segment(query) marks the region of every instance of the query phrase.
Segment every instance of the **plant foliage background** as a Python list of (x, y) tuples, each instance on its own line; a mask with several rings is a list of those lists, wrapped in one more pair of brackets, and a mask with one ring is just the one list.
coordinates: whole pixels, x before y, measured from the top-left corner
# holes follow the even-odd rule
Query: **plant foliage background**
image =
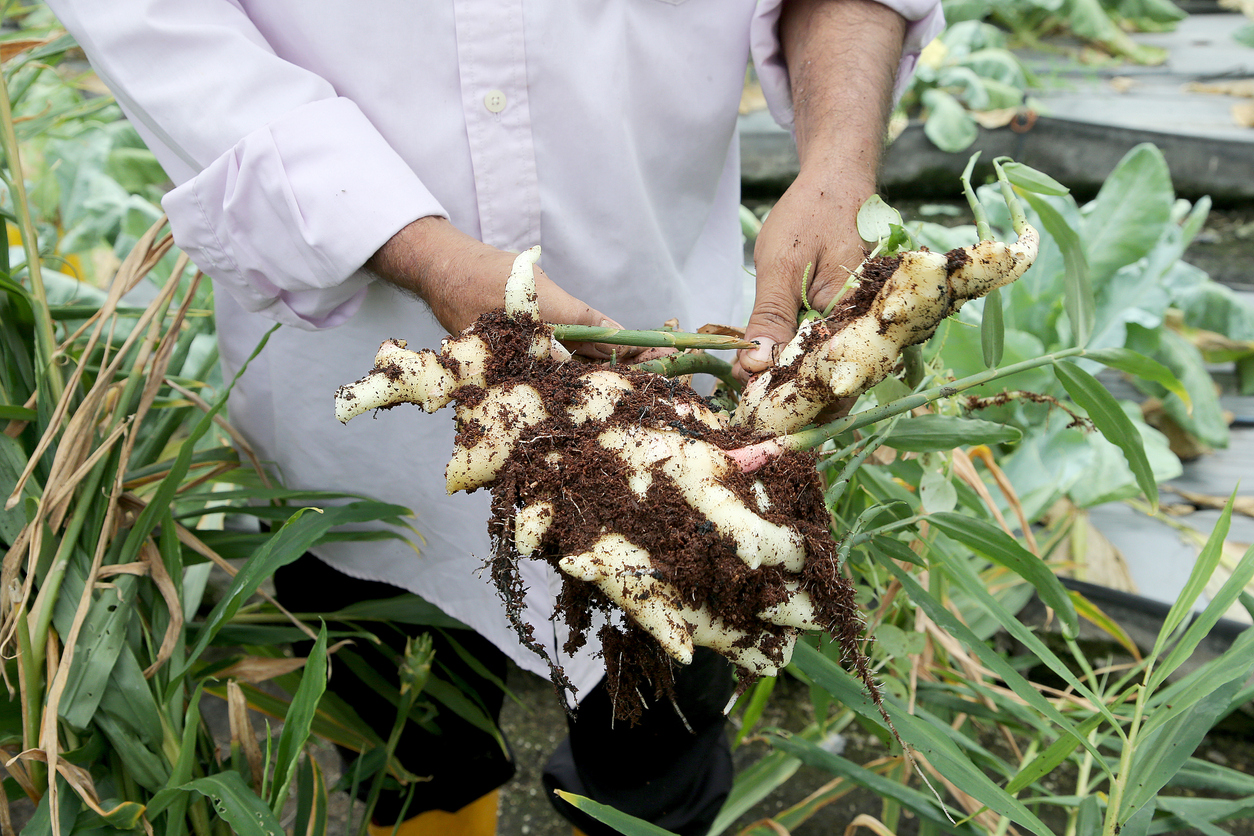
[[(1228, 434), (1206, 364), (1235, 362), (1244, 390), (1254, 387), (1254, 311), (1179, 258), (1205, 221), (1209, 203), (1176, 200), (1160, 151), (1148, 145), (1130, 151), (1096, 199), (1082, 206), (1046, 176), (1005, 166), (1045, 244), (1039, 262), (1015, 285), (960, 312), (892, 378), (864, 397), (823, 458), (834, 528), (868, 613), (868, 651), (884, 684), (894, 733), (821, 636), (800, 647), (788, 674), (809, 686), (814, 721), (798, 731), (759, 728), (776, 680), (762, 680), (737, 706), (738, 741), (764, 734), (775, 751), (742, 773), (714, 831), (719, 833), (806, 763), (832, 773), (829, 785), (746, 833), (787, 833), (857, 786), (872, 789), (882, 805), (852, 824), (889, 834), (907, 823), (919, 833), (1148, 834), (1191, 828), (1210, 833), (1254, 811), (1254, 778), (1191, 755), (1208, 730), (1251, 699), (1254, 641), (1248, 630), (1218, 659), (1186, 673), (1180, 665), (1229, 609), (1248, 605), (1254, 553), (1226, 548), (1228, 508), (1152, 648), (1140, 648), (1096, 605), (1058, 580), (1081, 560), (1086, 508), (1119, 500), (1156, 514), (1158, 482), (1180, 473), (1180, 460), (1134, 404), (1115, 400), (1093, 375), (1109, 368), (1160, 400), (1173, 423), (1208, 447), (1223, 448)], [(358, 497), (287, 490), (274, 482), (222, 419), (229, 382), (218, 377), (209, 285), (171, 245), (158, 204), (165, 177), (47, 13), (37, 5), (12, 17), (0, 40), (7, 88), (0, 101), (6, 247), (0, 249), (0, 537), (0, 635), (9, 700), (0, 704), (6, 797), (29, 799), (36, 811), (23, 833), (325, 833), (329, 785), (305, 744), (313, 735), (367, 754), (337, 788), (410, 782), (385, 741), (324, 690), (330, 661), (352, 663), (351, 646), (398, 622), (457, 626), (415, 597), (320, 617), (290, 618), (257, 593), (263, 579), (325, 537), (404, 536), (405, 509)], [(1019, 39), (1065, 20), (1075, 33), (1104, 32), (1119, 18), (1164, 25), (1174, 14), (1165, 2), (1042, 0), (1009, 6), (971, 1), (945, 4), (956, 23), (919, 77), (914, 94), (938, 121), (933, 140), (960, 148), (968, 112), (1015, 107), (1030, 82), (990, 19)], [(397, 715), (431, 723), (447, 710), (490, 726), (474, 698), (443, 679), (428, 647), (410, 647)], [(890, 215), (886, 237), (944, 249), (972, 243), (986, 228), (907, 224)], [(883, 756), (860, 764), (833, 752), (827, 742), (854, 723), (881, 739)], [(997, 184), (971, 189), (976, 219), (1009, 236), (1012, 224)], [(1120, 660), (1090, 659), (1077, 641), (1082, 624), (1127, 651)], [(1056, 633), (1039, 633), (1016, 616), (1033, 595), (1052, 607)], [(231, 727), (215, 737), (200, 714), (207, 699), (226, 700)], [(659, 831), (578, 798), (574, 801), (631, 834)], [(314, 639), (309, 658), (291, 658), (283, 643)], [(382, 533), (344, 532), (343, 523), (388, 522)], [(226, 516), (255, 518), (268, 528), (224, 528)], [(1189, 613), (1204, 590), (1210, 600), (1197, 617)], [(204, 595), (211, 575), (223, 578), (214, 597)], [(0, 829), (10, 828), (8, 804), (0, 804)]]

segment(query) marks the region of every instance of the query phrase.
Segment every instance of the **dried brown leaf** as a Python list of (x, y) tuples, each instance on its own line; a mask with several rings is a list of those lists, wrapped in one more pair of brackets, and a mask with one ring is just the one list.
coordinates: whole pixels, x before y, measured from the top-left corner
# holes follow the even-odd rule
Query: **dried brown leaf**
[(1254, 103), (1241, 103), (1232, 106), (1231, 111), (1234, 122), (1241, 127), (1254, 127)]
[(232, 745), (238, 744), (248, 763), (251, 775), (251, 786), (260, 794), (265, 768), (265, 764), (259, 747), (256, 732), (248, 716), (247, 700), (242, 690), (236, 681), (230, 680), (227, 684), (228, 715)]

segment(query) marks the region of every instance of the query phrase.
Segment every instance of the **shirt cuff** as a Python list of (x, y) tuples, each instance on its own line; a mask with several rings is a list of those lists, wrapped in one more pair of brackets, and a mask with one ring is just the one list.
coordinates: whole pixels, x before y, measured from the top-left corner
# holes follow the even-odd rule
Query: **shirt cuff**
[[(755, 69), (771, 114), (780, 125), (792, 130), (794, 117), (789, 78), (778, 33), (778, 25), (782, 5), (788, 0), (760, 0), (750, 25), (750, 47)], [(944, 29), (944, 18), (940, 0), (876, 0), (903, 15), (907, 22), (902, 54), (894, 88), (894, 101), (899, 100), (914, 72), (922, 49)]]
[(341, 324), (357, 312), (371, 278), (360, 268), (393, 234), (419, 217), (448, 214), (352, 101), (335, 97), (304, 104), (244, 137), (196, 176), (169, 192), (161, 202), (169, 217), (176, 244), (221, 287), (234, 296), (244, 308), (290, 325), (312, 330)]

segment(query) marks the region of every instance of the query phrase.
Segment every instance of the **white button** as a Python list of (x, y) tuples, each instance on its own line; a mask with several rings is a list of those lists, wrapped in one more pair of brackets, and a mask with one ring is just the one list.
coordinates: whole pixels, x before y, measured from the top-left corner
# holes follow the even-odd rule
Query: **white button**
[(499, 113), (505, 108), (507, 101), (505, 94), (499, 90), (491, 90), (486, 95), (484, 99), (485, 106), (490, 113)]

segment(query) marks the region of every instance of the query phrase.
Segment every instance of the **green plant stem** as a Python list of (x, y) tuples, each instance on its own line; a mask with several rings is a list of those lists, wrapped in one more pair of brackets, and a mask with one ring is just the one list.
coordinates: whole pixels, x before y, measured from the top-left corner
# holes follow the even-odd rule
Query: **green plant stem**
[(48, 387), (46, 403), (49, 409), (59, 401), (64, 391), (64, 382), (60, 370), (53, 361), (56, 346), (55, 333), (41, 272), (41, 265), (34, 225), (31, 217), (9, 95), (7, 77), (0, 82), (0, 141), (10, 170), (13, 201), (26, 258), (32, 293), (37, 304), (33, 305), (37, 356)]
[[(37, 655), (31, 658), (41, 660), (58, 594), (74, 550), (88, 515), (93, 509), (93, 502), (78, 502), (66, 527), (62, 533), (56, 554), (31, 608), (31, 616), (34, 622), (34, 630), (31, 636), (31, 645)], [(88, 474), (79, 491), (81, 497), (95, 496), (105, 468), (112, 458), (106, 455)]]
[[(1144, 685), (1137, 685), (1138, 692), (1131, 723), (1127, 735), (1126, 743), (1121, 748), (1120, 760), (1115, 779), (1111, 784), (1102, 836), (1118, 836), (1120, 828), (1119, 816), (1131, 766), (1132, 759), (1137, 747), (1140, 726), (1143, 719), (1148, 690)], [(1148, 681), (1153, 665), (1146, 667), (1146, 681)]]
[(970, 179), (975, 165), (981, 153), (978, 151), (970, 157), (962, 175), (960, 179), (962, 184), (964, 193), (971, 209), (977, 226), (977, 232), (981, 241), (991, 240), (993, 238), (986, 212), (983, 206), (971, 185)]
[(1086, 352), (1081, 348), (1072, 348), (1006, 366), (987, 370), (951, 383), (925, 390), (868, 410), (853, 414), (833, 422), (781, 437), (777, 439), (783, 448), (789, 450), (804, 450), (811, 449), (848, 431), (870, 425), (895, 415), (901, 414), (941, 399), (951, 397), (962, 392), (995, 380), (1045, 365), (1050, 365), (1064, 358), (1084, 356)]
[(903, 348), (902, 357), (904, 368), (904, 381), (910, 389), (916, 389), (923, 380), (926, 373), (925, 364), (922, 357), (922, 345), (913, 345)]
[(743, 384), (733, 376), (731, 364), (721, 359), (702, 352), (673, 353), (660, 358), (629, 366), (634, 370), (654, 373), (667, 377), (676, 377), (684, 375), (703, 373), (713, 375), (735, 391), (739, 391)]
[[(1093, 753), (1085, 749), (1077, 773), (1075, 796), (1081, 799), (1087, 797), (1089, 793), (1088, 785), (1093, 764)], [(1076, 831), (1079, 811), (1078, 805), (1069, 810), (1064, 836), (1076, 836)], [(1095, 729), (1088, 734), (1089, 742), (1096, 746), (1097, 730)]]
[(1024, 211), (1020, 202), (1001, 165), (1002, 160), (1009, 160), (1009, 158), (1000, 157), (993, 160), (993, 164), (1002, 193), (1010, 213), (1012, 226), (1017, 235), (1022, 235), (1028, 225)]
[(658, 330), (640, 330), (618, 329), (608, 327), (554, 324), (554, 338), (564, 342), (588, 342), (643, 347), (665, 347), (728, 350), (751, 349), (758, 344), (731, 336)]
[[(19, 654), (18, 662), (20, 670), (24, 748), (30, 749), (39, 747), (41, 721), (43, 716), (44, 698), (41, 656), (38, 662), (32, 652), (28, 619), (24, 607), (18, 611), (16, 626)], [(47, 791), (47, 764), (32, 760), (27, 762), (31, 784), (39, 792)]]

